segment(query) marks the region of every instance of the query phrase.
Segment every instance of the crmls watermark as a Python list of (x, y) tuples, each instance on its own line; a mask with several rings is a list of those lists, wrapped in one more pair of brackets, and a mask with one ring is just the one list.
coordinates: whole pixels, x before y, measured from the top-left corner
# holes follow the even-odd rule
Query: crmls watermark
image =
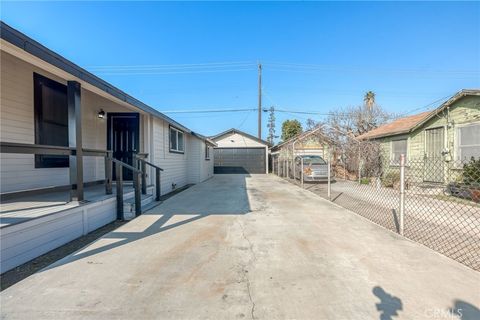
[(428, 308), (430, 309), (425, 309), (424, 313), (428, 318), (433, 319), (456, 319), (454, 320), (462, 319), (463, 314), (462, 313), (462, 309), (454, 309), (456, 310), (448, 309), (450, 310), (445, 309), (433, 308)]

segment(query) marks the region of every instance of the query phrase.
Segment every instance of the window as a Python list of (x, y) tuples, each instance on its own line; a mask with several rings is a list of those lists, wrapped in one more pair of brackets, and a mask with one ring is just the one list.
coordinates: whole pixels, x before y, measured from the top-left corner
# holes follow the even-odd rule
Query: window
[[(64, 85), (35, 73), (34, 74), (34, 106), (35, 128), (35, 144), (58, 146), (68, 146), (68, 115), (67, 92), (67, 87)], [(69, 167), (69, 160), (68, 156), (45, 155), (35, 155), (35, 168), (44, 168)]]
[(323, 165), (327, 164), (324, 159), (320, 156), (310, 155), (306, 155), (308, 156), (302, 156), (302, 157), (304, 160), (304, 164), (313, 165)]
[(206, 160), (210, 160), (210, 148), (206, 143), (205, 145), (205, 158)]
[(461, 127), (458, 128), (458, 148), (457, 152), (459, 160), (470, 160), (472, 156), (477, 159), (480, 158), (480, 123), (470, 125)]
[(170, 127), (170, 152), (183, 153), (184, 151), (184, 133), (181, 131), (173, 127)]
[(403, 139), (399, 140), (393, 140), (391, 143), (391, 163), (395, 165), (399, 165), (400, 163), (400, 158), (401, 154), (404, 154), (406, 158), (407, 156), (407, 139)]

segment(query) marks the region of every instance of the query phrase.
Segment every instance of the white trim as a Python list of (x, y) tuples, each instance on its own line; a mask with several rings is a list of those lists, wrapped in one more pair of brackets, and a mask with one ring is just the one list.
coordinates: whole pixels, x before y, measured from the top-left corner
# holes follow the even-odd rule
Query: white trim
[[(184, 131), (178, 129), (172, 126), (170, 126), (169, 129), (169, 149), (171, 152), (184, 153), (185, 151), (185, 135)], [(172, 148), (171, 138), (172, 134), (172, 130), (175, 131), (176, 144), (176, 148)], [(179, 145), (179, 141), (180, 133), (182, 136), (182, 147), (180, 150)]]
[(211, 159), (211, 155), (210, 152), (211, 154), (210, 150), (211, 151), (209, 146), (205, 141), (205, 160), (209, 160)]

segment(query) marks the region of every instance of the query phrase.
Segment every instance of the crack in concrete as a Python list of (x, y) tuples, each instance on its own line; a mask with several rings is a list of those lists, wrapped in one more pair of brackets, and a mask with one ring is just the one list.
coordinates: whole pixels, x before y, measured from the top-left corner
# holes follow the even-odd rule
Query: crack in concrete
[(246, 280), (248, 296), (249, 296), (249, 299), (252, 305), (251, 310), (251, 317), (252, 319), (256, 319), (255, 316), (255, 309), (256, 305), (252, 297), (250, 287), (250, 281), (248, 276), (247, 275), (248, 271), (244, 269), (243, 270), (244, 276)]
[[(256, 319), (255, 315), (255, 311), (256, 305), (252, 297), (251, 290), (251, 285), (250, 280), (248, 276), (248, 270), (246, 269), (246, 265), (241, 265), (242, 272), (244, 280), (246, 283), (247, 287), (247, 291), (251, 305), (252, 305), (251, 310), (251, 319)], [(242, 237), (248, 242), (250, 251), (252, 257), (249, 261), (248, 264), (249, 264), (253, 261), (257, 261), (257, 258), (253, 249), (253, 243), (248, 238), (245, 233), (245, 229), (241, 222), (237, 220), (236, 220), (242, 232)]]
[(248, 242), (250, 251), (253, 257), (253, 261), (256, 261), (257, 259), (256, 255), (253, 249), (253, 245), (251, 241), (248, 238), (245, 233), (245, 229), (243, 225), (237, 220), (237, 222), (240, 227), (242, 231), (242, 237)]

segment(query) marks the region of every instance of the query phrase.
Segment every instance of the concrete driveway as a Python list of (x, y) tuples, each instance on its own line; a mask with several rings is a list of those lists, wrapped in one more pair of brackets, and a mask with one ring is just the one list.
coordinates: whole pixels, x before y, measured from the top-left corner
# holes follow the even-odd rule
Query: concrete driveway
[(173, 197), (144, 215), (108, 234), (91, 245), (67, 257), (1, 293), (1, 316), (6, 319), (73, 319), (82, 318), (111, 319), (385, 319), (424, 319), (456, 319), (455, 314), (463, 313), (463, 319), (480, 319), (480, 274), (420, 245), (404, 239), (350, 212), (274, 176), (217, 175), (213, 179), (193, 187)]

